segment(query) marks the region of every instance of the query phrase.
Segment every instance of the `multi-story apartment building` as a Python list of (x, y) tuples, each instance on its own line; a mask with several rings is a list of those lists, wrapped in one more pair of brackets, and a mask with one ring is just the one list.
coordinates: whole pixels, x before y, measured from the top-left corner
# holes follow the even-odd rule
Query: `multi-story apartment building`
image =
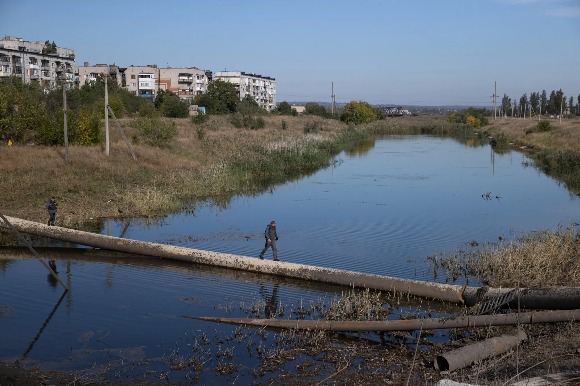
[(49, 89), (54, 88), (59, 84), (64, 82), (68, 87), (72, 87), (76, 81), (75, 75), (74, 50), (58, 47), (56, 45), (38, 41), (34, 42), (25, 41), (21, 38), (9, 36), (4, 36), (0, 41), (0, 78), (14, 76), (21, 77), (24, 83), (38, 82), (41, 87)]
[(158, 83), (159, 89), (170, 91), (174, 93), (184, 100), (191, 102), (195, 96), (205, 93), (212, 76), (210, 71), (201, 70), (195, 67), (188, 68), (160, 68), (159, 71), (160, 74)]
[(234, 84), (239, 94), (240, 99), (243, 99), (246, 95), (250, 95), (260, 106), (268, 111), (275, 109), (276, 105), (276, 87), (275, 78), (268, 77), (260, 75), (242, 72), (228, 71), (221, 71), (214, 74), (214, 79), (219, 79)]
[(107, 75), (109, 80), (118, 84), (116, 85), (122, 86), (122, 74), (118, 66), (114, 65), (101, 64), (97, 64), (93, 66), (89, 66), (88, 62), (84, 62), (84, 66), (78, 67), (77, 72), (79, 87), (80, 87), (86, 84), (90, 84), (96, 81), (98, 77), (103, 77)]
[(155, 65), (149, 65), (145, 66), (128, 66), (130, 67), (120, 69), (122, 76), (122, 85), (129, 91), (135, 93), (135, 95), (147, 98), (155, 98), (159, 87), (158, 82), (160, 78), (160, 69)]

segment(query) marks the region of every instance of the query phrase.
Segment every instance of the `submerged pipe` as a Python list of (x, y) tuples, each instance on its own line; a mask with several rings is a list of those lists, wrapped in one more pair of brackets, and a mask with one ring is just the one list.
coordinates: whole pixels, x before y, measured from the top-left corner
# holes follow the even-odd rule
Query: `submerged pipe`
[(482, 360), (499, 355), (508, 351), (527, 339), (526, 333), (522, 330), (518, 329), (513, 334), (504, 334), (500, 336), (487, 339), (483, 341), (468, 345), (458, 349), (437, 356), (434, 365), (437, 370), (442, 371), (448, 371), (452, 372), (465, 367)]
[(503, 314), (466, 316), (451, 318), (447, 317), (423, 319), (375, 321), (348, 321), (265, 319), (241, 318), (229, 318), (194, 316), (182, 316), (185, 318), (231, 324), (261, 327), (276, 328), (336, 331), (406, 331), (457, 328), (478, 327), (525, 324), (568, 322), (580, 320), (580, 309), (575, 310), (545, 311)]
[[(402, 293), (422, 297), (462, 304), (464, 302), (463, 293), (465, 286), (457, 285), (433, 283), (357, 272), (292, 263), (259, 259), (250, 257), (188, 248), (121, 238), (54, 226), (49, 226), (36, 222), (5, 216), (18, 231), (36, 235), (109, 250), (169, 259), (178, 260), (201, 264), (295, 278), (328, 283)], [(2, 220), (0, 227), (9, 227)]]

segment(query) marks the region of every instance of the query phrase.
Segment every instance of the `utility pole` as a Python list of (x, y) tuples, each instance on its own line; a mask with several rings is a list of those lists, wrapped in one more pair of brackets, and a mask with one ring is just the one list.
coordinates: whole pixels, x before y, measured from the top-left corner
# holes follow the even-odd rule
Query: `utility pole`
[(109, 112), (108, 111), (108, 85), (107, 81), (108, 75), (108, 69), (105, 75), (105, 108), (104, 106), (105, 112), (105, 123), (106, 139), (105, 154), (108, 156), (110, 152), (109, 128), (108, 117)]
[(559, 122), (561, 123), (563, 111), (563, 101), (564, 95), (562, 91), (561, 98), (561, 104), (560, 115)]
[(494, 116), (494, 120), (496, 120), (496, 97), (497, 99), (496, 90), (496, 81), (494, 81), (494, 89), (493, 100)]
[(332, 82), (331, 97), (331, 111), (332, 115), (334, 115), (335, 109), (335, 103), (334, 86), (334, 82)]
[(63, 88), (63, 101), (64, 121), (63, 119), (64, 125), (64, 147), (65, 145), (64, 156), (66, 162), (68, 158), (68, 135), (67, 114), (67, 108), (66, 87), (66, 83), (64, 80), (62, 84)]

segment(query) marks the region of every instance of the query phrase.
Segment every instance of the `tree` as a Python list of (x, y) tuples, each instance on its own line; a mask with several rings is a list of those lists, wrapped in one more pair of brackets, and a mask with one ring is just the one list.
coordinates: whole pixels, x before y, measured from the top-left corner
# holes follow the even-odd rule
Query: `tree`
[(526, 113), (527, 115), (528, 103), (528, 99), (527, 94), (523, 94), (521, 98), (520, 96), (520, 115), (525, 117)]
[(292, 110), (291, 106), (288, 102), (284, 101), (280, 103), (277, 108), (277, 112), (281, 115), (292, 115)]
[(503, 113), (504, 116), (507, 116), (508, 112), (510, 112), (511, 102), (511, 98), (510, 98), (505, 94), (504, 93), (501, 104), (501, 109)]
[(547, 113), (548, 106), (548, 102), (546, 90), (543, 90), (541, 95), (540, 100), (541, 113)]
[(307, 104), (306, 102), (304, 114), (307, 115), (315, 115), (324, 117), (328, 117), (328, 113), (324, 106), (314, 102), (308, 102)]
[(533, 92), (530, 95), (530, 102), (531, 108), (534, 113), (534, 114), (538, 113), (538, 109), (540, 104), (540, 97), (539, 93)]
[(376, 110), (371, 105), (366, 102), (358, 101), (352, 101), (345, 105), (343, 112), (340, 117), (341, 121), (348, 123), (360, 124), (372, 122), (379, 119)]
[(183, 118), (189, 116), (189, 105), (181, 100), (177, 95), (170, 91), (164, 90), (159, 90), (155, 99), (154, 102), (155, 107), (161, 112), (163, 116), (167, 117), (176, 118)]
[(206, 93), (198, 96), (194, 99), (194, 104), (205, 107), (208, 114), (222, 114), (235, 113), (237, 110), (237, 106), (240, 101), (238, 92), (233, 84), (219, 79), (218, 79), (211, 82)]
[(44, 46), (42, 50), (42, 54), (52, 54), (57, 53), (57, 47), (54, 41), (51, 44), (48, 40), (46, 40)]
[(574, 107), (573, 100), (573, 96), (570, 96), (569, 101), (568, 108), (569, 106), (570, 112), (571, 113), (572, 113), (573, 105)]

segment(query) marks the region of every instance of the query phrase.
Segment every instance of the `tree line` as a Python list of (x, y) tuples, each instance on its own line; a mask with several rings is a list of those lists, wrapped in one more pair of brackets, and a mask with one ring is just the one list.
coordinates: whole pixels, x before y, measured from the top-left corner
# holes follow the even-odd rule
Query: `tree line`
[[(168, 90), (159, 90), (154, 100), (142, 98), (111, 82), (107, 83), (108, 91), (108, 102), (116, 117), (137, 117), (149, 119), (168, 118), (188, 118), (191, 105), (203, 106), (208, 114), (229, 114), (233, 126), (256, 129), (264, 127), (263, 114), (298, 115), (288, 102), (281, 102), (271, 113), (260, 107), (256, 101), (248, 95), (240, 101), (238, 92), (233, 84), (218, 79), (210, 82), (206, 93), (197, 96), (190, 102), (181, 100), (178, 96)], [(9, 139), (16, 143), (34, 143), (44, 145), (59, 145), (64, 143), (64, 101), (62, 89), (45, 90), (37, 82), (23, 83), (20, 77), (11, 77), (0, 80), (0, 138), (3, 142)], [(98, 77), (95, 81), (77, 88), (66, 90), (68, 142), (73, 145), (91, 145), (103, 142), (102, 121), (104, 114), (104, 104), (105, 82), (103, 77)], [(333, 113), (323, 106), (314, 102), (306, 103), (304, 114), (331, 119), (338, 119), (350, 124), (363, 124), (384, 118), (382, 110), (375, 108), (365, 101), (351, 101), (339, 111)], [(198, 122), (207, 119), (203, 114), (193, 118)], [(47, 47), (53, 46), (47, 42)]]
[(517, 117), (539, 115), (551, 115), (558, 116), (567, 112), (571, 113), (580, 114), (580, 93), (577, 97), (575, 106), (573, 96), (566, 97), (561, 89), (557, 91), (552, 90), (548, 96), (546, 89), (541, 92), (531, 92), (528, 98), (527, 92), (518, 99), (512, 99), (505, 94), (501, 100), (500, 111), (500, 115)]

